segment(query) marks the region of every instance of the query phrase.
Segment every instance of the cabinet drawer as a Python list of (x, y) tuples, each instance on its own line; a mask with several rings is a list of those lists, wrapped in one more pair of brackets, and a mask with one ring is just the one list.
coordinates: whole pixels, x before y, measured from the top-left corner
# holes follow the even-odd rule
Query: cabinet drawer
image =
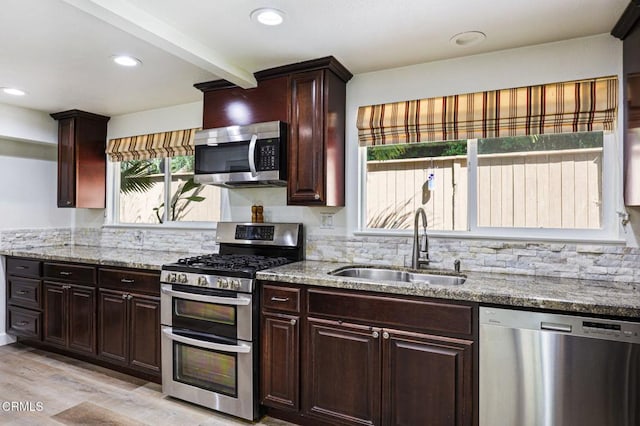
[(96, 284), (96, 267), (84, 266), (72, 264), (56, 263), (44, 263), (44, 277), (49, 279), (71, 281), (79, 283), (92, 284)]
[(7, 327), (7, 333), (16, 336), (40, 339), (41, 333), (41, 312), (33, 311), (12, 306), (7, 306), (7, 313), (8, 322)]
[(14, 258), (7, 258), (6, 264), (7, 270), (7, 275), (14, 275), (30, 277), (39, 277), (41, 273), (41, 262), (37, 260), (24, 259)]
[(300, 313), (300, 289), (291, 287), (284, 287), (268, 285), (263, 285), (262, 302), (263, 308), (273, 310), (297, 313)]
[(436, 302), (407, 298), (396, 298), (383, 296), (365, 295), (334, 291), (310, 290), (308, 292), (308, 315), (318, 315), (348, 321), (363, 322), (403, 329), (410, 328), (419, 331), (472, 335), (472, 330), (473, 306)]
[(159, 273), (153, 272), (146, 272), (123, 270), (119, 269), (99, 268), (99, 285), (103, 288), (108, 288), (130, 292), (141, 293), (156, 295), (160, 294), (160, 277)]
[(8, 299), (7, 303), (12, 305), (35, 309), (41, 309), (41, 284), (39, 280), (25, 278), (13, 277), (9, 276), (7, 280), (8, 289), (7, 294)]

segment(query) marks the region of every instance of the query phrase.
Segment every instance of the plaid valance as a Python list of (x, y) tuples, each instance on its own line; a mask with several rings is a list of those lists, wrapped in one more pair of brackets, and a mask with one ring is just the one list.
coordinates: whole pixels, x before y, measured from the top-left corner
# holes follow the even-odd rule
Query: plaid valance
[(175, 131), (158, 133), (114, 139), (109, 140), (106, 153), (111, 161), (118, 161), (135, 160), (155, 158), (188, 155), (193, 155), (194, 151), (194, 136), (197, 129), (187, 129)]
[(524, 87), (416, 100), (359, 107), (357, 121), (360, 145), (365, 146), (508, 136), (600, 130), (614, 130), (618, 103), (618, 85), (617, 76), (585, 80)]

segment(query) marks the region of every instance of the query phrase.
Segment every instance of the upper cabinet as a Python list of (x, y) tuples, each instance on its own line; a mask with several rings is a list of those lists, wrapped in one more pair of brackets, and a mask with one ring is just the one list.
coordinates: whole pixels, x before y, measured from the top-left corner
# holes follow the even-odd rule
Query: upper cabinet
[(58, 207), (99, 208), (105, 208), (106, 174), (106, 138), (108, 117), (77, 110), (71, 110), (50, 115), (59, 122), (58, 137)]
[(632, 0), (610, 33), (623, 41), (623, 83), (625, 90), (623, 90), (624, 120), (624, 192), (625, 206), (640, 206), (640, 57), (638, 53), (640, 49), (640, 1)]
[(287, 204), (292, 205), (323, 206), (344, 206), (345, 138), (345, 112), (346, 84), (353, 75), (332, 56), (262, 71), (255, 74), (259, 86), (253, 89), (242, 89), (223, 80), (194, 85), (204, 93), (203, 128), (211, 128), (278, 120), (289, 123), (288, 148), (288, 177)]

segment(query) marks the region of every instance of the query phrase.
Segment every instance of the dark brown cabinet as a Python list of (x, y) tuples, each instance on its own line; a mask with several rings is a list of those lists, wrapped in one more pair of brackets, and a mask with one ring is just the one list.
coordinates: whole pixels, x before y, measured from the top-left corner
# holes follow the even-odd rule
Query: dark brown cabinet
[(139, 295), (104, 289), (99, 290), (99, 310), (100, 314), (99, 323), (99, 356), (106, 360), (155, 375), (159, 375), (160, 371), (160, 301), (158, 297)]
[[(355, 291), (317, 288), (264, 282), (262, 301), (262, 403), (271, 415), (303, 424), (360, 425), (477, 425), (477, 370), (473, 368), (477, 361), (477, 304), (441, 301), (418, 297), (396, 296)], [(296, 353), (299, 357), (299, 364), (290, 360)], [(300, 401), (299, 407), (293, 402), (297, 397)]]
[(108, 268), (100, 268), (99, 273), (99, 322), (98, 330), (99, 339), (98, 354), (100, 358), (159, 378), (161, 362), (160, 355), (160, 318), (159, 277), (157, 273)]
[(157, 271), (103, 267), (92, 265), (7, 257), (7, 332), (20, 338), (22, 342), (93, 362), (160, 383), (160, 279)]
[(353, 75), (332, 56), (261, 71), (254, 74), (259, 85), (252, 89), (242, 89), (223, 80), (197, 84), (194, 86), (204, 92), (203, 128), (211, 128), (246, 124), (255, 122), (279, 120), (289, 123), (287, 204), (292, 205), (325, 206), (344, 206), (345, 115), (346, 84)]
[(45, 281), (43, 286), (44, 300), (44, 312), (43, 341), (48, 344), (59, 346), (73, 351), (91, 354), (95, 354), (96, 350), (96, 291), (93, 287)]
[(52, 114), (50, 116), (59, 122), (58, 135), (58, 207), (99, 208), (105, 208), (106, 174), (106, 137), (108, 117), (77, 110), (71, 110)]
[(262, 296), (261, 341), (261, 385), (260, 392), (262, 404), (274, 408), (297, 412), (300, 407), (300, 370), (299, 366), (300, 358), (300, 289), (292, 287), (281, 287), (264, 285)]

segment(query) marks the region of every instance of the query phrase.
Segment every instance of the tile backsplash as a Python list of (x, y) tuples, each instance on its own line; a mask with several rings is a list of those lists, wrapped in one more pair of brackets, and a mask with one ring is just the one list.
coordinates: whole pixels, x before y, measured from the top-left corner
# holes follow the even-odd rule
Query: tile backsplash
[[(460, 259), (462, 271), (472, 271), (592, 279), (620, 282), (640, 282), (640, 249), (618, 245), (534, 242), (429, 238), (431, 267), (453, 270), (453, 264), (456, 259)], [(210, 253), (218, 251), (214, 230), (174, 229), (170, 230), (118, 228), (88, 228), (62, 229), (24, 229), (0, 231), (0, 249), (69, 244), (153, 250), (172, 250), (196, 253)], [(316, 260), (399, 266), (409, 266), (411, 261), (412, 237), (311, 235), (306, 236), (306, 260)]]

